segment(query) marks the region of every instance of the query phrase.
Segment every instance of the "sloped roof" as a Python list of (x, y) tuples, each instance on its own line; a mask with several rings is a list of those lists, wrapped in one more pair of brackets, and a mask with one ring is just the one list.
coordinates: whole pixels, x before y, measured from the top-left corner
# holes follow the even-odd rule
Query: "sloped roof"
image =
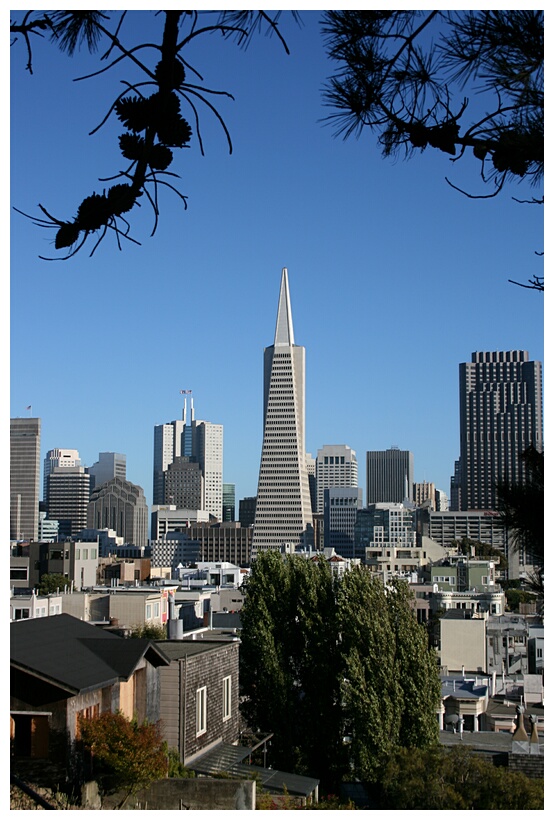
[(72, 694), (109, 685), (119, 680), (127, 680), (143, 657), (156, 666), (169, 664), (169, 660), (153, 643), (144, 639), (126, 639), (66, 614), (19, 621), (11, 623), (10, 638), (11, 666), (57, 686)]
[(318, 786), (320, 781), (314, 778), (248, 764), (243, 762), (252, 752), (252, 748), (221, 743), (216, 746), (189, 763), (188, 767), (197, 773), (209, 776), (222, 772), (238, 778), (252, 779), (254, 776), (258, 779), (262, 788), (267, 789), (270, 793), (287, 794), (294, 796), (309, 797)]

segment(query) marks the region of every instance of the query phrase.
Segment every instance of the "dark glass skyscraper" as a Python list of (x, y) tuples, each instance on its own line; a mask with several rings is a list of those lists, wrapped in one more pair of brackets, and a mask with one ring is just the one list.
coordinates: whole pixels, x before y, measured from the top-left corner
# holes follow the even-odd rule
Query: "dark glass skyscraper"
[(367, 504), (382, 503), (401, 503), (407, 498), (411, 498), (414, 474), (413, 455), (410, 451), (403, 451), (395, 446), (385, 451), (368, 451), (366, 456), (367, 476)]
[(485, 510), (496, 509), (496, 485), (502, 480), (517, 483), (525, 482), (525, 465), (519, 457), (521, 453), (531, 446), (542, 452), (543, 447), (542, 383), (542, 367), (539, 361), (529, 361), (528, 351), (473, 352), (471, 362), (461, 363), (459, 368), (460, 390), (460, 491), (462, 510), (480, 509)]

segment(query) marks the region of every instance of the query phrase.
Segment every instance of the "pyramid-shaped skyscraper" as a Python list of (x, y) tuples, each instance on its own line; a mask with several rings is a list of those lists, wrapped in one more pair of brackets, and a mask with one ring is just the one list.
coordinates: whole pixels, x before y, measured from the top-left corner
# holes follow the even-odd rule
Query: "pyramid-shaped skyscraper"
[(274, 344), (264, 350), (264, 431), (257, 496), (252, 549), (254, 555), (262, 549), (280, 548), (284, 545), (307, 545), (311, 541), (313, 524), (305, 448), (305, 348), (294, 344), (294, 337), (287, 268), (282, 273)]

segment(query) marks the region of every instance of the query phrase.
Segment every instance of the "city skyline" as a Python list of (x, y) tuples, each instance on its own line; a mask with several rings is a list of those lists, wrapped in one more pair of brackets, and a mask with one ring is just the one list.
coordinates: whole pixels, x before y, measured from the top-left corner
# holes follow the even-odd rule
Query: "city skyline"
[[(513, 202), (530, 196), (526, 184), (511, 186), (493, 200), (470, 200), (444, 183), (447, 175), (462, 188), (478, 194), (478, 177), (471, 163), (425, 152), (404, 163), (384, 160), (371, 135), (342, 142), (325, 123), (320, 88), (334, 68), (326, 58), (315, 12), (304, 12), (302, 29), (283, 14), (282, 28), (292, 53), (287, 57), (276, 38), (256, 37), (246, 52), (217, 43), (195, 53), (208, 85), (232, 92), (236, 101), (220, 100), (235, 146), (230, 157), (216, 124), (204, 119), (206, 156), (202, 158), (195, 143), (178, 169), (188, 198), (187, 211), (166, 196), (157, 235), (138, 246), (127, 244), (121, 252), (107, 239), (91, 259), (82, 253), (69, 262), (47, 263), (37, 258), (50, 252), (52, 236), (13, 212), (11, 222), (11, 417), (41, 417), (41, 463), (48, 449), (74, 447), (89, 467), (103, 450), (126, 454), (128, 479), (142, 487), (151, 506), (152, 428), (179, 415), (181, 389), (192, 389), (202, 418), (217, 420), (225, 428), (224, 482), (236, 484), (236, 501), (256, 494), (263, 426), (261, 355), (274, 319), (274, 280), (283, 265), (289, 268), (297, 334), (307, 351), (306, 450), (314, 457), (325, 444), (342, 443), (356, 451), (361, 466), (367, 451), (398, 447), (414, 453), (414, 481), (429, 481), (450, 495), (450, 478), (459, 448), (458, 366), (478, 350), (528, 350), (531, 359), (543, 361), (543, 295), (508, 284), (508, 278), (525, 282), (539, 263), (533, 253), (543, 250), (541, 210)], [(94, 137), (86, 136), (103, 116), (119, 77), (72, 83), (92, 66), (92, 58), (80, 53), (72, 61), (37, 38), (33, 76), (26, 72), (24, 48), (11, 48), (12, 164), (12, 205), (31, 212), (40, 200), (56, 214), (68, 214), (116, 165), (117, 124), (110, 123)], [(148, 13), (128, 18), (133, 26), (157, 25)], [(41, 150), (36, 150), (36, 123), (41, 123)]]

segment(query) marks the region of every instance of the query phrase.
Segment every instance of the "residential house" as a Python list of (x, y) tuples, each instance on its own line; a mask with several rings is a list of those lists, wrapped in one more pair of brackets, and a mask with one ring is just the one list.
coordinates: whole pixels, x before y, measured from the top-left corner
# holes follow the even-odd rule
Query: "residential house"
[(155, 722), (160, 718), (160, 695), (158, 669), (170, 663), (158, 647), (147, 640), (122, 638), (110, 632), (65, 614), (22, 620), (11, 623), (10, 729), (15, 755), (48, 758), (50, 742), (56, 736), (69, 744), (79, 738), (79, 717), (91, 717), (101, 713), (121, 711), (126, 717)]
[(239, 640), (224, 641), (193, 639), (179, 641), (157, 641), (156, 645), (170, 661), (170, 665), (160, 670), (160, 717), (163, 722), (164, 735), (169, 747), (178, 750), (181, 762), (185, 764), (218, 743), (233, 744), (239, 740), (239, 692), (238, 688), (239, 662)]

